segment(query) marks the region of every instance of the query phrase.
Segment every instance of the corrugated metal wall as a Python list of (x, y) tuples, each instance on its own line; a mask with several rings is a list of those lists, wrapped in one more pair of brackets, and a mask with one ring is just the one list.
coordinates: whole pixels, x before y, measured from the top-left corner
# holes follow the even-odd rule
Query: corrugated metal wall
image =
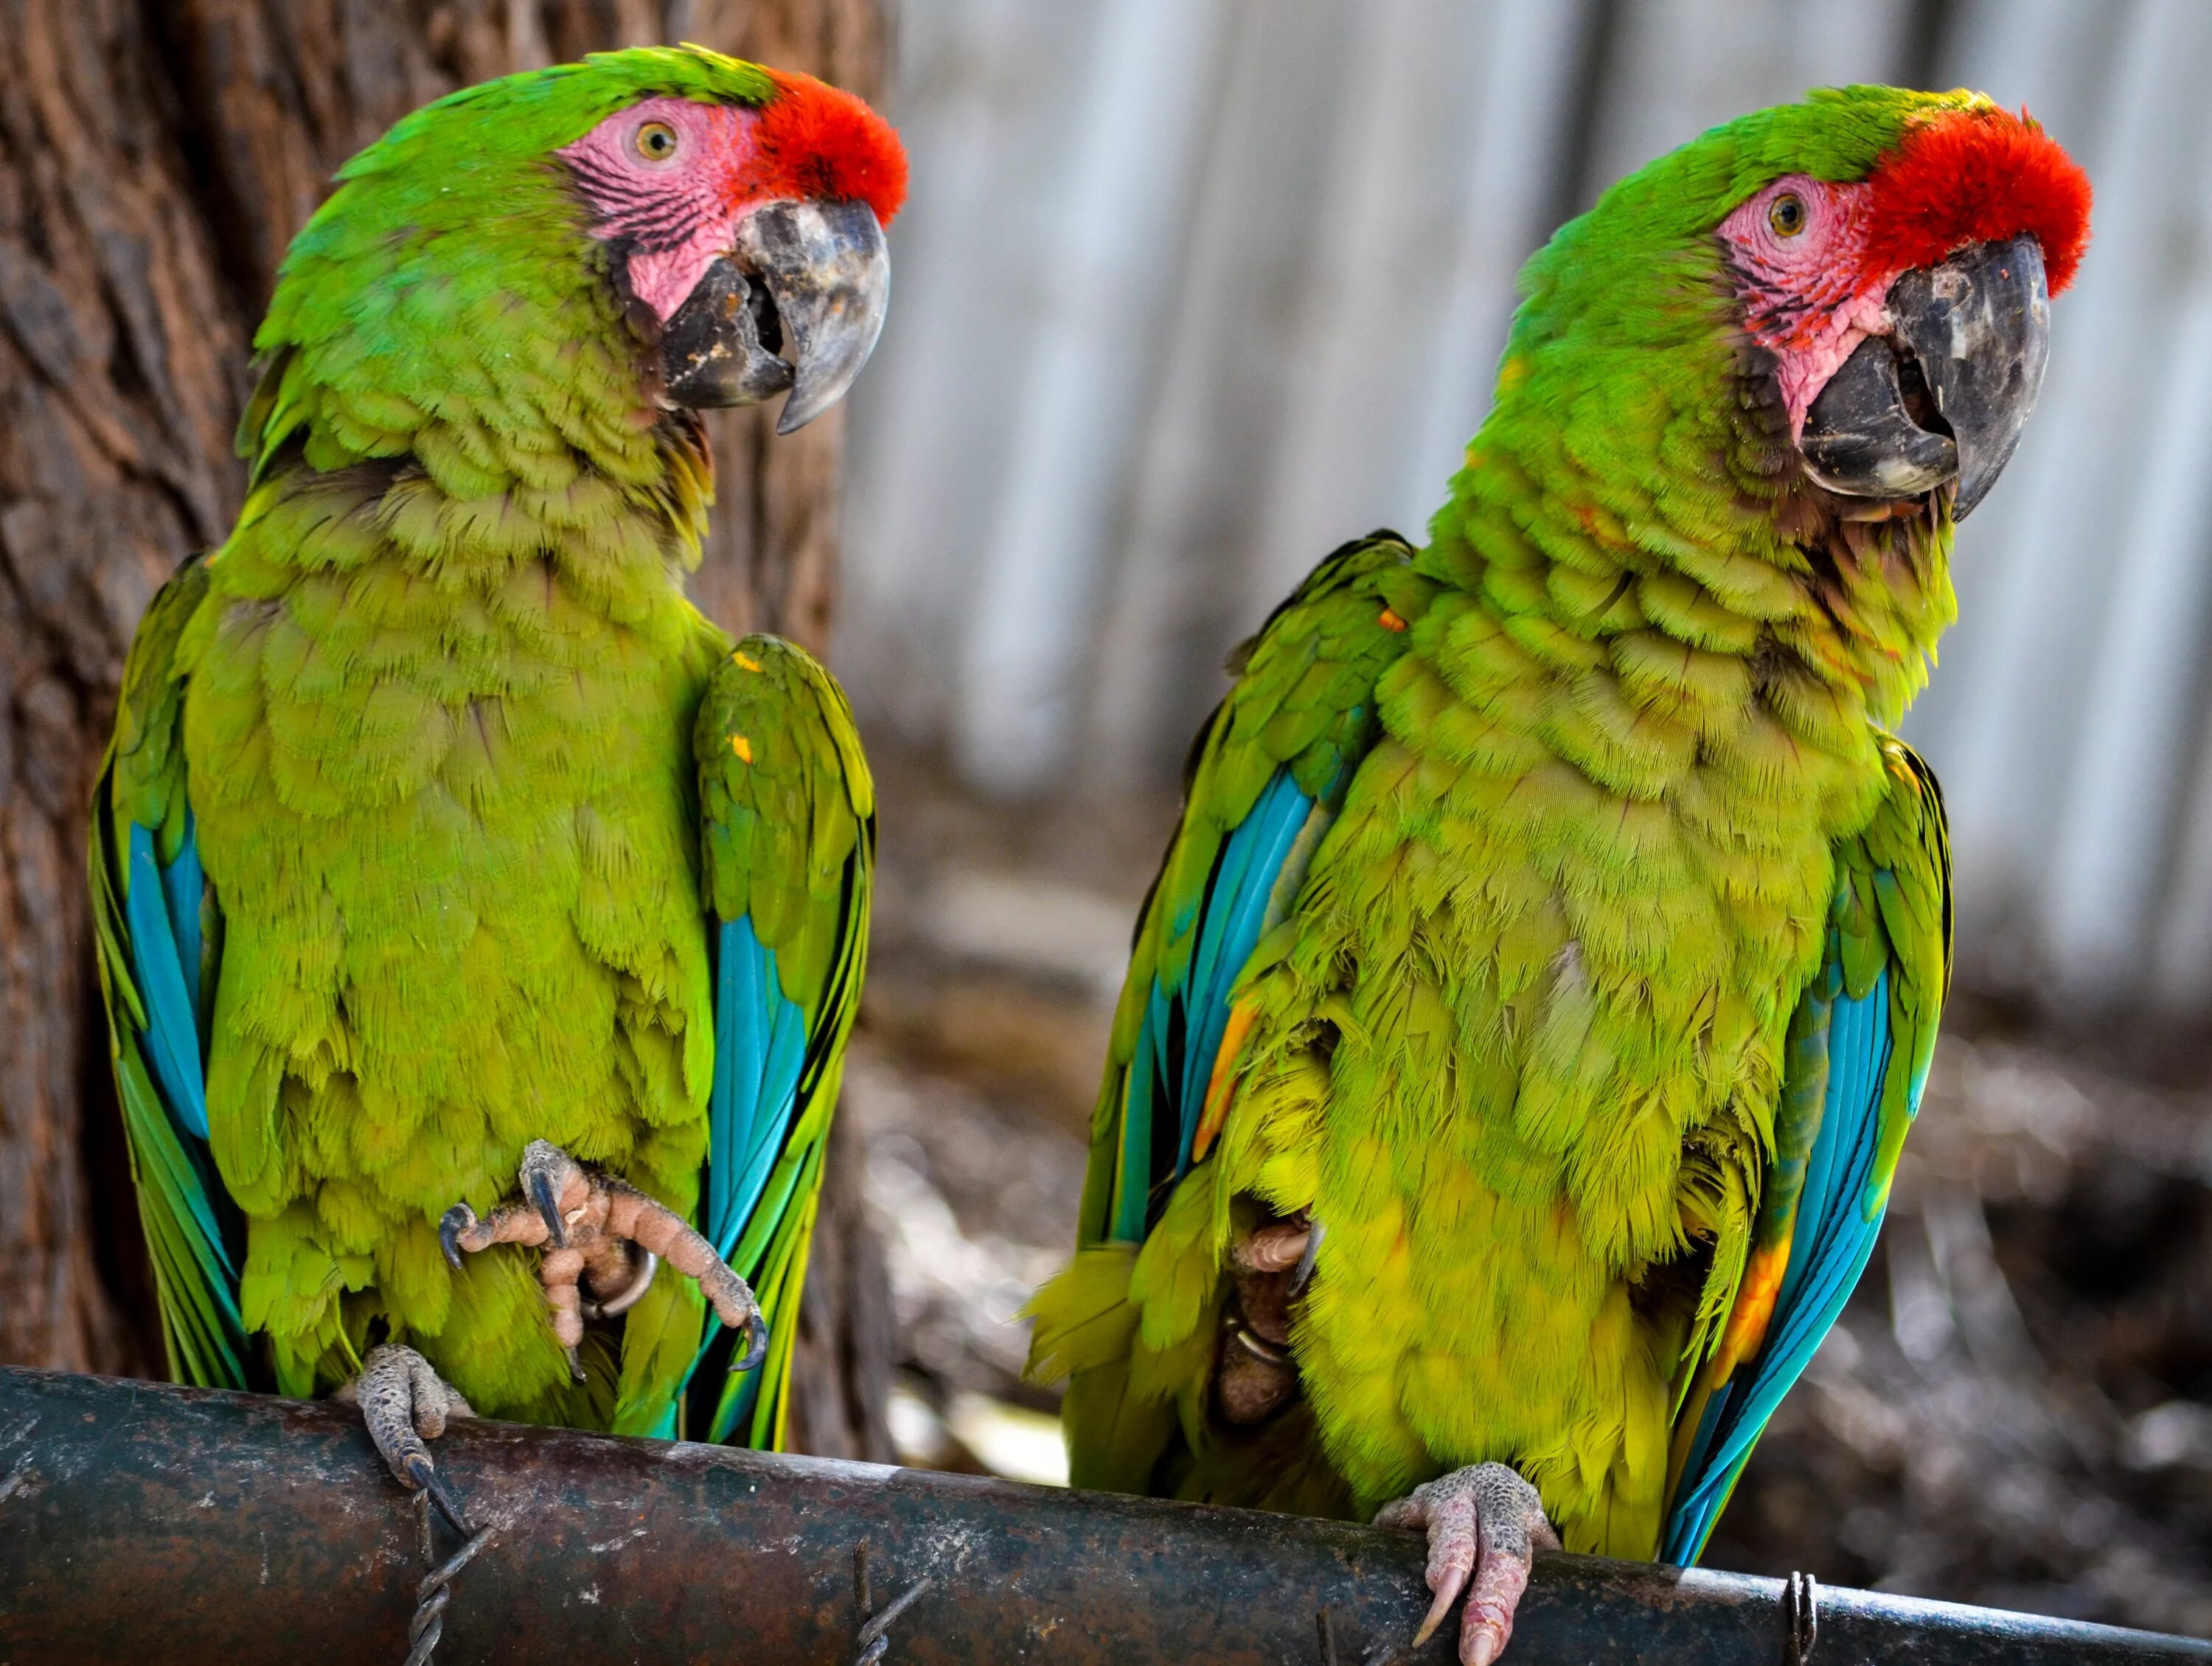
[(1379, 523), (1419, 532), (1485, 408), (1522, 258), (1606, 182), (1729, 114), (1843, 80), (1972, 85), (2036, 112), (2088, 167), (2099, 190), (2095, 242), (2080, 282), (2059, 306), (2045, 402), (2006, 480), (1960, 538), (1960, 623), (1911, 726), (1951, 794), (1967, 945), (1984, 969), (2070, 996), (2196, 1011), (2212, 1002), (2212, 729), (2203, 722), (2212, 508), (2212, 6), (2203, 0), (905, 0), (897, 113), (915, 163), (913, 204), (894, 234), (897, 293), (884, 347), (858, 392), (842, 667), (878, 730), (946, 748), (976, 784), (1010, 795), (1164, 777), (1219, 685), (1218, 659), (1329, 546)]

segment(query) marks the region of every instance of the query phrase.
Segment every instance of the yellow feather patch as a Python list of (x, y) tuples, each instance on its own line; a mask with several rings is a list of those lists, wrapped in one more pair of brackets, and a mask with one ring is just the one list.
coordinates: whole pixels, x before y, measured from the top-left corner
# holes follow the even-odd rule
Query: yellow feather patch
[(748, 738), (741, 734), (732, 734), (729, 738), (734, 754), (744, 763), (750, 765), (754, 762), (753, 749)]
[(739, 650), (732, 653), (732, 662), (745, 671), (757, 672), (763, 669), (761, 663)]

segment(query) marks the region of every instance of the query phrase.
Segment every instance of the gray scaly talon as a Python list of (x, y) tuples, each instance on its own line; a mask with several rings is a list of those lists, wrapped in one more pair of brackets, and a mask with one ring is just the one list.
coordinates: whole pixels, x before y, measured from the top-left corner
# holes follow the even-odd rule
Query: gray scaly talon
[(449, 1420), (475, 1415), (464, 1397), (444, 1381), (419, 1352), (402, 1345), (383, 1344), (368, 1351), (358, 1377), (338, 1390), (335, 1398), (360, 1405), (369, 1434), (394, 1477), (410, 1492), (424, 1492), (453, 1529), (465, 1538), (472, 1532), (459, 1502), (439, 1474), (424, 1442), (441, 1437)]
[(1435, 1598), (1413, 1642), (1416, 1650), (1437, 1631), (1463, 1588), (1468, 1590), (1458, 1655), (1464, 1666), (1492, 1666), (1510, 1639), (1519, 1600), (1528, 1579), (1534, 1550), (1560, 1547), (1534, 1487), (1507, 1465), (1492, 1462), (1464, 1468), (1421, 1486), (1380, 1510), (1373, 1519), (1377, 1526), (1426, 1529), (1429, 1548), (1426, 1579)]
[(644, 1250), (641, 1262), (627, 1288), (603, 1300), (584, 1300), (580, 1309), (587, 1321), (615, 1317), (627, 1311), (639, 1301), (651, 1286), (659, 1265), (659, 1258), (650, 1250)]

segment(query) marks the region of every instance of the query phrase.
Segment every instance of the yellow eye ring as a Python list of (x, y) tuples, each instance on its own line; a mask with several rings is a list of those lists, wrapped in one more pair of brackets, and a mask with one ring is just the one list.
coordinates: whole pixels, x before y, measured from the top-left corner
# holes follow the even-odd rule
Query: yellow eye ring
[(633, 145), (637, 155), (649, 162), (664, 162), (673, 157), (678, 149), (679, 137), (674, 128), (664, 122), (653, 121), (642, 125), (634, 136)]
[(1806, 207), (1802, 198), (1795, 192), (1786, 192), (1776, 198), (1770, 206), (1767, 216), (1771, 228), (1779, 237), (1794, 238), (1804, 229), (1808, 217)]

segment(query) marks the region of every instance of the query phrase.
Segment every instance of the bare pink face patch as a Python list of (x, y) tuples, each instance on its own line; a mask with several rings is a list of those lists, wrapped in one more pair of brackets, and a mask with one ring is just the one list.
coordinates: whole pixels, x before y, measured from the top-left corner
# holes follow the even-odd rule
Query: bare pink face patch
[(594, 235), (629, 245), (627, 264), (630, 289), (665, 322), (684, 304), (711, 264), (732, 247), (737, 221), (762, 199), (746, 186), (754, 158), (756, 117), (749, 112), (670, 96), (650, 98), (604, 119), (581, 139), (556, 153), (570, 167), (594, 216)]
[(1719, 228), (1738, 293), (1745, 301), (1745, 326), (1751, 337), (1774, 354), (1794, 439), (1801, 435), (1807, 410), (1833, 374), (1867, 336), (1889, 333), (1886, 300), (1891, 274), (1868, 271), (1867, 252), (1871, 191), (1867, 185), (1832, 184), (1800, 174), (1776, 179), (1733, 211)]
[(580, 139), (555, 153), (568, 166), (593, 216), (593, 234), (627, 245), (627, 274), (632, 291), (665, 323), (689, 297), (714, 259), (733, 248), (738, 222), (767, 203), (851, 201), (866, 204), (880, 228), (888, 228), (904, 199), (908, 164), (895, 131), (860, 99), (805, 75), (769, 70), (773, 95), (757, 107), (702, 102), (672, 95), (652, 96), (605, 119)]

